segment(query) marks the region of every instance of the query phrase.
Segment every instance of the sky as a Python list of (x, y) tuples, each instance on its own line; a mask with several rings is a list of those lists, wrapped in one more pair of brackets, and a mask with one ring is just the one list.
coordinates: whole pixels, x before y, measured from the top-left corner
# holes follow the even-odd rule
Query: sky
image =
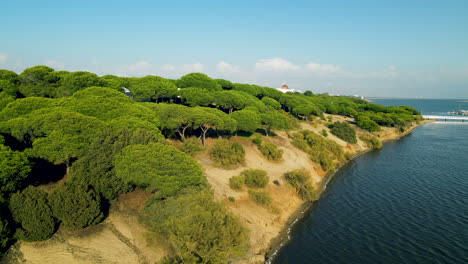
[(54, 1), (0, 0), (0, 68), (19, 72), (36, 65), (47, 65), (57, 70), (85, 70), (101, 75), (137, 76), (156, 75), (168, 78), (177, 78), (191, 72), (203, 72), (214, 78), (222, 78), (237, 82), (279, 87), (283, 84), (300, 91), (310, 90), (316, 93), (323, 93), (379, 97), (468, 98), (468, 1), (442, 0), (368, 1), (364, 0), (280, 1), (270, 0), (202, 1), (155, 0), (111, 1)]

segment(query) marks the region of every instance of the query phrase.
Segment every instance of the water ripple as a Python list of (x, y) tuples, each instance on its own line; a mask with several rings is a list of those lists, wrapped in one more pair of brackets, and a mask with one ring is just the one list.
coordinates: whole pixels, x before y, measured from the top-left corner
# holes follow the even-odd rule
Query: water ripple
[(468, 196), (468, 163), (466, 159), (468, 150), (468, 126), (453, 126), (431, 125), (418, 128), (411, 136), (399, 141), (387, 144), (382, 151), (374, 152), (358, 157), (353, 164), (339, 171), (322, 197), (306, 218), (292, 230), (293, 237), (291, 242), (280, 251), (274, 263), (439, 263), (468, 263), (468, 216), (467, 212)]

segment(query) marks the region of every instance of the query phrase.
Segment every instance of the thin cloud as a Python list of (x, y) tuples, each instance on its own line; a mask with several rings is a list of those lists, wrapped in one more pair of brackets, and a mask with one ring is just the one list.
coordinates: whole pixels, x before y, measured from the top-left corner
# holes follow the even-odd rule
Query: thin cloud
[(160, 70), (165, 71), (172, 71), (176, 70), (176, 67), (173, 65), (169, 64), (165, 64), (161, 66), (160, 69)]
[(180, 68), (182, 72), (203, 72), (205, 70), (205, 66), (203, 64), (199, 63), (195, 63), (193, 64), (185, 64)]
[(260, 60), (255, 63), (255, 69), (259, 71), (282, 71), (280, 72), (288, 71), (292, 71), (300, 69), (301, 67), (290, 62), (282, 58), (273, 58), (269, 59), (264, 59)]
[(62, 63), (58, 61), (54, 60), (47, 60), (45, 63), (45, 65), (55, 69), (56, 70), (61, 70), (65, 69), (65, 64)]
[(373, 78), (383, 79), (396, 78), (400, 77), (400, 73), (396, 70), (395, 66), (391, 65), (385, 69), (380, 71), (370, 72), (368, 75), (368, 77)]
[(218, 63), (217, 67), (217, 71), (223, 73), (235, 73), (240, 71), (241, 70), (239, 66), (236, 66), (228, 63), (224, 61), (222, 61)]
[(142, 60), (129, 65), (124, 66), (117, 70), (117, 74), (119, 75), (126, 76), (143, 76), (147, 75), (154, 74), (156, 71), (155, 67), (150, 63), (146, 61)]
[(4, 53), (0, 53), (0, 63), (2, 63), (2, 64), (7, 62), (8, 58), (8, 54)]
[(344, 71), (341, 67), (330, 64), (321, 64), (314, 62), (310, 62), (305, 66), (306, 70), (322, 75), (328, 75), (333, 74), (344, 73)]

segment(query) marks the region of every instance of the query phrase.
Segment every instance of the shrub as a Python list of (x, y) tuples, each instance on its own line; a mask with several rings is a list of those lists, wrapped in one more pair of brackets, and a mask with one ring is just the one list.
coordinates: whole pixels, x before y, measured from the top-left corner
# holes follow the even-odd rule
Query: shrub
[(344, 161), (345, 157), (344, 158), (343, 148), (335, 142), (331, 140), (322, 137), (309, 130), (300, 131), (292, 136), (292, 145), (300, 149), (309, 154), (311, 160), (315, 162), (320, 164), (325, 171), (331, 171), (335, 169), (335, 160)]
[(313, 186), (310, 181), (310, 176), (305, 170), (301, 170), (299, 169), (285, 174), (285, 178), (287, 182), (295, 188), (300, 198), (306, 201), (317, 200), (318, 196)]
[(19, 226), (15, 232), (19, 239), (27, 241), (41, 241), (49, 238), (54, 234), (56, 222), (52, 215), (52, 212), (47, 200), (47, 193), (35, 187), (30, 186), (22, 191), (12, 194), (10, 201), (10, 210), (15, 221)]
[(235, 198), (231, 196), (227, 198), (229, 199), (228, 200), (231, 202), (235, 202)]
[(260, 136), (256, 136), (256, 137), (252, 139), (252, 142), (258, 146), (261, 146), (262, 142), (262, 138)]
[(261, 152), (268, 160), (272, 160), (277, 161), (281, 159), (283, 154), (283, 150), (278, 148), (274, 143), (267, 142), (259, 146), (259, 148)]
[(209, 153), (214, 162), (222, 167), (227, 168), (232, 168), (236, 166), (245, 162), (245, 151), (243, 147), (239, 143), (235, 142), (231, 142), (227, 140), (222, 139), (217, 141), (213, 147), (211, 148)]
[(262, 191), (248, 190), (249, 198), (259, 205), (271, 205), (272, 201), (271, 195), (269, 192), (265, 191)]
[(339, 138), (344, 140), (345, 141), (350, 143), (353, 144), (357, 143), (356, 134), (356, 132), (354, 128), (350, 126), (350, 124), (346, 122), (334, 122), (330, 127), (330, 132), (335, 135)]
[(202, 152), (204, 149), (200, 139), (199, 139), (195, 137), (191, 137), (186, 139), (185, 140), (179, 147), (180, 150), (191, 156), (194, 156)]
[[(195, 188), (189, 188), (184, 190), (179, 194), (164, 200), (150, 199), (145, 207), (142, 220), (147, 226), (151, 232), (151, 236), (155, 235), (167, 241), (177, 255), (182, 260), (180, 263), (226, 263), (230, 260), (235, 258), (242, 257), (248, 247), (248, 232), (242, 225), (237, 217), (228, 212), (222, 203), (214, 201), (212, 192), (205, 190), (200, 191)], [(167, 262), (170, 263), (178, 263), (180, 262)]]
[(102, 220), (103, 214), (101, 211), (101, 198), (95, 190), (83, 184), (66, 184), (57, 188), (50, 196), (50, 203), (54, 216), (61, 221), (64, 226), (73, 229), (78, 229), (97, 224)]
[(274, 184), (279, 186), (280, 184), (281, 183), (277, 180), (274, 180), (273, 182)]
[(380, 130), (380, 126), (375, 122), (367, 117), (363, 116), (360, 116), (356, 117), (356, 122), (357, 126), (362, 128), (370, 132), (375, 132)]
[(234, 190), (238, 190), (238, 191), (242, 190), (245, 183), (245, 177), (242, 175), (237, 175), (239, 176), (234, 176), (230, 178), (229, 183), (230, 188)]
[(375, 136), (367, 134), (363, 134), (359, 136), (360, 139), (365, 142), (368, 147), (372, 149), (379, 149), (383, 147), (383, 145), (380, 139)]
[(327, 137), (328, 136), (328, 132), (324, 129), (323, 128), (321, 132), (324, 137)]
[(349, 152), (346, 152), (345, 154), (345, 158), (348, 160), (350, 160), (354, 157), (353, 153)]
[(328, 122), (333, 122), (333, 116), (329, 115), (327, 118)]
[(248, 170), (244, 170), (241, 174), (241, 176), (245, 177), (245, 183), (248, 187), (255, 188), (264, 188), (268, 184), (269, 178), (267, 172), (263, 170), (259, 169), (246, 169)]

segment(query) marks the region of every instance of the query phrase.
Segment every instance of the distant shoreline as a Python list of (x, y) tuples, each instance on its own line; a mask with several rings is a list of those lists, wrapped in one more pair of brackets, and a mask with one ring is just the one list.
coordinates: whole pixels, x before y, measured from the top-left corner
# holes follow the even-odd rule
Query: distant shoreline
[[(314, 202), (318, 201), (325, 190), (330, 180), (335, 176), (337, 172), (349, 162), (355, 159), (355, 158), (373, 150), (374, 149), (368, 148), (356, 154), (351, 160), (350, 160), (342, 164), (333, 172), (326, 175), (320, 184), (319, 193), (317, 200), (310, 202), (305, 202), (291, 215), (290, 215), (288, 220), (287, 220), (283, 229), (270, 243), (270, 247), (265, 254), (265, 264), (272, 264), (275, 258), (279, 252), (291, 239), (291, 234), (292, 229), (297, 222), (302, 220), (307, 212), (314, 206)], [(390, 141), (395, 141), (400, 139), (410, 134), (417, 128), (425, 124), (434, 123), (434, 120), (424, 120), (419, 123), (415, 123), (403, 133), (390, 135), (387, 137), (382, 138), (382, 143), (387, 143)]]
[(364, 98), (369, 100), (376, 99), (388, 99), (407, 100), (460, 100), (460, 102), (468, 102), (468, 99), (462, 98), (426, 98), (408, 97), (364, 97)]

